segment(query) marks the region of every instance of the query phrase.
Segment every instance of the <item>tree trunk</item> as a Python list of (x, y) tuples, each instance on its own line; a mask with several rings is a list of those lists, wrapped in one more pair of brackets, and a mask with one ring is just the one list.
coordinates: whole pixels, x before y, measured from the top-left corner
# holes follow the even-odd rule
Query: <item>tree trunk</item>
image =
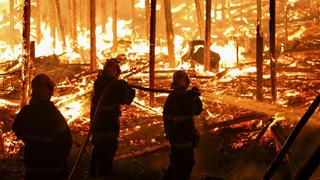
[(96, 16), (95, 5), (95, 0), (90, 0), (90, 70), (92, 71), (96, 71), (97, 62), (96, 61), (96, 24), (95, 20)]
[(42, 0), (36, 0), (36, 37), (37, 35), (36, 40), (38, 41), (35, 41), (39, 44), (42, 38), (41, 29), (41, 5), (40, 1)]
[(263, 99), (262, 88), (263, 90), (263, 48), (264, 50), (263, 43), (263, 36), (261, 24), (261, 0), (257, 0), (257, 22), (256, 41), (256, 64), (257, 72), (256, 91), (256, 98), (258, 101), (262, 101)]
[(269, 27), (270, 33), (270, 62), (271, 80), (271, 88), (273, 101), (276, 102), (277, 98), (276, 81), (276, 65), (277, 61), (276, 54), (276, 25), (275, 27), (276, 19), (276, 14), (275, 16), (276, 10), (276, 5), (275, 0), (270, 0), (270, 23)]
[(23, 34), (22, 32), (23, 40), (23, 46), (22, 44), (23, 50), (23, 60), (22, 79), (22, 90), (21, 107), (22, 107), (28, 103), (29, 91), (29, 85), (30, 65), (30, 26), (31, 6), (31, 0), (24, 0), (23, 15)]
[(77, 48), (77, 5), (76, 0), (72, 0), (72, 28), (73, 26), (72, 31), (73, 29), (72, 33), (73, 45), (74, 50), (78, 49)]
[(172, 19), (171, 8), (171, 4), (170, 0), (164, 0), (164, 9), (166, 24), (167, 41), (168, 51), (168, 55), (170, 67), (173, 68), (175, 67), (175, 59), (174, 42), (174, 33)]
[(9, 2), (10, 16), (10, 46), (12, 54), (14, 54), (14, 0), (10, 0)]
[(197, 16), (199, 27), (199, 31), (201, 39), (204, 39), (204, 32), (205, 34), (204, 26), (204, 22), (203, 7), (203, 1), (200, 2), (200, 0), (195, 0), (196, 10)]
[(107, 18), (106, 11), (107, 7), (106, 6), (106, 0), (101, 0), (101, 6), (100, 19), (102, 27), (102, 32), (105, 33), (106, 33), (106, 16)]
[(53, 18), (49, 18), (50, 24), (51, 35), (53, 40), (52, 42), (52, 46), (55, 50), (56, 44), (56, 14), (55, 10), (54, 6), (55, 8), (55, 4), (54, 0), (52, 0), (48, 3), (50, 11), (50, 16)]
[(83, 29), (85, 25), (83, 24), (85, 24), (84, 21), (85, 17), (84, 19), (84, 1), (86, 0), (80, 0), (79, 7), (79, 17), (80, 27), (83, 31)]
[(117, 51), (118, 42), (117, 37), (118, 39), (117, 32), (117, 0), (113, 0), (113, 17), (112, 22), (113, 38), (113, 51)]
[[(149, 64), (149, 88), (154, 88), (154, 82), (155, 72), (154, 74), (155, 68), (155, 50), (156, 32), (156, 5), (157, 1), (155, 0), (151, 0), (151, 7), (150, 26), (150, 48), (149, 59), (150, 57)], [(150, 107), (154, 105), (154, 93), (152, 92), (150, 92), (149, 103)], [(147, 5), (146, 8), (148, 7)]]
[(206, 21), (205, 34), (205, 38), (204, 55), (204, 66), (205, 70), (209, 70), (211, 69), (210, 64), (211, 59), (210, 48), (211, 44), (210, 40), (211, 30), (211, 4), (212, 4), (211, 0), (206, 0)]
[(59, 30), (60, 38), (62, 42), (62, 46), (64, 50), (66, 47), (65, 31), (63, 22), (61, 14), (60, 1), (61, 0), (55, 0), (55, 4), (57, 19)]
[[(72, 5), (73, 4), (72, 1), (74, 0), (67, 0), (67, 22), (66, 20), (67, 28), (67, 33), (70, 38), (71, 41), (73, 41), (73, 12), (72, 8), (73, 10)], [(73, 46), (73, 43), (72, 44)]]

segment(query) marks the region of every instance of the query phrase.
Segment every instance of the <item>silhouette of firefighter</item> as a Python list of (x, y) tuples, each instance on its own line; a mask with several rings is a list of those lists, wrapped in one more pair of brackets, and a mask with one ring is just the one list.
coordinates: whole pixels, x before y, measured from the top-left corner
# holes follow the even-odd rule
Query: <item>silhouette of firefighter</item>
[(199, 135), (194, 123), (193, 116), (198, 115), (202, 112), (202, 102), (199, 97), (200, 96), (200, 92), (198, 88), (194, 86), (191, 90), (187, 90), (190, 84), (189, 78), (186, 72), (182, 70), (174, 72), (172, 86), (173, 92), (168, 96), (164, 106), (163, 115), (165, 131), (166, 136), (170, 144), (171, 151), (170, 158), (170, 164), (165, 174), (163, 179), (173, 179), (186, 180), (190, 178), (195, 161), (194, 156), (194, 148), (198, 145), (199, 139)]
[(54, 91), (54, 84), (48, 76), (44, 74), (39, 74), (32, 81), (32, 97), (28, 105), (24, 106), (20, 111), (16, 117), (13, 124), (13, 129), (17, 137), (25, 143), (24, 154), (24, 163), (26, 168), (25, 177), (26, 180), (60, 180), (66, 178), (67, 168), (67, 161), (66, 159), (70, 152), (72, 144), (72, 139), (70, 130), (63, 116), (60, 112), (50, 100)]
[[(121, 116), (120, 105), (125, 104), (129, 105), (133, 100), (135, 96), (135, 90), (133, 90), (127, 82), (118, 79), (121, 73), (120, 66), (116, 59), (111, 59), (106, 61), (102, 71), (99, 74), (94, 84), (94, 91), (92, 96), (91, 105), (91, 110), (92, 140), (93, 148), (90, 167), (90, 177), (99, 177), (106, 178), (111, 176), (113, 160), (118, 146), (119, 126), (119, 117)], [(96, 119), (93, 119), (96, 110), (99, 103), (101, 107), (100, 113), (96, 115)], [(105, 94), (104, 99), (101, 99), (103, 91)]]

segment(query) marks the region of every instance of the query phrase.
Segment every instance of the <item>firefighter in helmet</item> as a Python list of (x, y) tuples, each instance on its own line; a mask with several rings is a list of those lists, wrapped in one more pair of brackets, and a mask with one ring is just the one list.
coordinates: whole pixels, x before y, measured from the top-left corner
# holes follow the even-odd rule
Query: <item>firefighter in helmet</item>
[(164, 107), (163, 111), (163, 115), (165, 131), (166, 136), (170, 144), (171, 153), (170, 156), (170, 164), (163, 179), (173, 179), (186, 180), (190, 178), (195, 161), (194, 156), (194, 149), (197, 145), (199, 141), (199, 137), (193, 118), (194, 115), (199, 115), (202, 111), (202, 102), (199, 97), (200, 93), (199, 89), (195, 87), (190, 90), (188, 90), (190, 83), (188, 75), (184, 70), (178, 70), (173, 75), (173, 81), (171, 87), (173, 91), (167, 98)]
[[(90, 167), (90, 176), (92, 177), (107, 178), (111, 176), (113, 160), (118, 146), (119, 126), (119, 117), (121, 116), (120, 105), (125, 104), (130, 105), (135, 96), (135, 90), (133, 90), (127, 82), (118, 79), (121, 73), (119, 64), (116, 59), (108, 59), (106, 62), (102, 70), (94, 83), (94, 89), (91, 102), (91, 117), (92, 139), (93, 148)], [(101, 111), (97, 114), (95, 114), (99, 104)]]
[(72, 139), (70, 131), (66, 121), (60, 112), (50, 100), (54, 91), (54, 84), (48, 76), (44, 74), (38, 74), (32, 81), (32, 96), (29, 104), (23, 107), (15, 118), (13, 125), (13, 129), (18, 139), (20, 139), (25, 143), (24, 152), (24, 163), (26, 168), (25, 177), (26, 180), (44, 180), (42, 179), (56, 180), (65, 179), (67, 171), (67, 157), (70, 152), (72, 144)]

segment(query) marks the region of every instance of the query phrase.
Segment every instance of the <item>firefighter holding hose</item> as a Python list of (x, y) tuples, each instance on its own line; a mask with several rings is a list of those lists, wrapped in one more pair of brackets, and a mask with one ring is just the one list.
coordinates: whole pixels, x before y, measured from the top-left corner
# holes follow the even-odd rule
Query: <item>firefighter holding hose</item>
[(32, 97), (28, 105), (23, 107), (15, 118), (13, 125), (13, 129), (18, 139), (21, 139), (25, 145), (24, 150), (25, 178), (27, 180), (61, 180), (66, 178), (67, 168), (67, 157), (70, 153), (72, 142), (71, 133), (66, 121), (60, 112), (50, 100), (54, 91), (54, 84), (48, 76), (44, 74), (38, 74), (32, 81)]
[(191, 90), (187, 90), (190, 84), (189, 78), (186, 72), (182, 70), (174, 72), (172, 86), (170, 87), (174, 90), (168, 96), (164, 106), (163, 115), (165, 131), (166, 136), (170, 144), (171, 153), (170, 156), (170, 164), (163, 178), (173, 180), (177, 179), (182, 180), (186, 180), (190, 178), (195, 161), (194, 156), (194, 148), (198, 145), (199, 139), (199, 135), (194, 123), (193, 116), (198, 115), (202, 112), (202, 102), (199, 97), (200, 96), (200, 92), (198, 88), (194, 86)]
[[(94, 83), (94, 89), (91, 102), (91, 118), (92, 140), (93, 147), (90, 166), (90, 176), (93, 178), (108, 178), (111, 176), (113, 160), (118, 146), (118, 139), (120, 126), (119, 121), (119, 117), (121, 116), (120, 105), (126, 104), (129, 105), (133, 100), (135, 96), (135, 91), (127, 82), (118, 79), (121, 73), (120, 66), (116, 59), (111, 59), (106, 61), (102, 71), (98, 75), (97, 79)], [(95, 115), (99, 103), (99, 113)]]

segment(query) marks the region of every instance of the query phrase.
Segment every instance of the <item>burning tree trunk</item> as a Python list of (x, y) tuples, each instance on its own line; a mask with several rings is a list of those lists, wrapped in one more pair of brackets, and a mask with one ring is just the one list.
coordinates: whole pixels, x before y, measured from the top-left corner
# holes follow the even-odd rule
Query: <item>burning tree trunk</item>
[(67, 19), (66, 23), (67, 27), (67, 33), (70, 38), (72, 38), (72, 41), (73, 41), (72, 35), (73, 37), (73, 19), (72, 15), (73, 17), (72, 4), (72, 0), (67, 0)]
[(135, 4), (135, 0), (131, 0), (131, 6), (132, 20), (132, 27), (134, 37), (136, 33), (135, 24), (136, 26), (136, 19)]
[(63, 22), (61, 14), (60, 1), (58, 0), (53, 0), (55, 1), (55, 5), (56, 11), (57, 19), (59, 30), (60, 38), (62, 41), (62, 45), (64, 49), (66, 48), (66, 44), (65, 33)]
[(50, 16), (54, 18), (50, 18), (50, 25), (51, 35), (53, 40), (52, 43), (52, 47), (55, 48), (56, 42), (56, 17), (55, 19), (56, 15), (55, 9), (54, 7), (55, 5), (54, 0), (52, 0), (48, 3), (50, 11)]
[(112, 21), (113, 37), (113, 50), (116, 51), (117, 51), (117, 44), (118, 46), (117, 37), (117, 0), (113, 0), (113, 17)]
[(37, 38), (36, 36), (37, 43), (41, 43), (40, 42), (42, 38), (41, 29), (41, 5), (40, 0), (37, 0), (36, 3), (36, 14), (35, 12), (36, 16), (36, 30)]
[(84, 21), (85, 17), (84, 19), (84, 0), (80, 0), (79, 7), (79, 20), (81, 29), (85, 28), (84, 27), (84, 23), (85, 25)]
[(169, 63), (171, 68), (174, 68), (175, 66), (174, 43), (174, 33), (172, 19), (171, 8), (171, 4), (170, 0), (164, 0), (164, 9), (166, 24), (167, 42), (168, 49)]
[(264, 100), (263, 99), (262, 89), (263, 87), (263, 47), (263, 34), (261, 28), (261, 0), (257, 0), (257, 23), (256, 42), (256, 65), (257, 71), (256, 94), (256, 99), (260, 101)]
[(14, 53), (14, 34), (13, 36), (14, 32), (14, 0), (10, 0), (9, 4), (10, 8), (9, 6), (10, 12), (10, 42), (11, 52)]
[(276, 25), (275, 27), (276, 19), (275, 13), (276, 11), (276, 5), (275, 0), (270, 0), (270, 22), (269, 26), (270, 34), (270, 62), (271, 80), (271, 88), (273, 101), (276, 102), (277, 97), (276, 82), (276, 42)]
[[(151, 0), (151, 7), (150, 26), (150, 52), (149, 56), (150, 60), (149, 65), (149, 88), (154, 88), (154, 82), (155, 72), (154, 74), (155, 68), (155, 49), (156, 31), (156, 0)], [(150, 96), (149, 103), (151, 107), (154, 103), (154, 93), (152, 92), (150, 92)]]
[(212, 3), (211, 0), (206, 0), (206, 21), (205, 34), (205, 38), (204, 55), (204, 66), (205, 70), (210, 70), (210, 61), (211, 59), (210, 50), (211, 42), (210, 44), (211, 26), (211, 7)]
[(95, 71), (96, 69), (96, 32), (96, 24), (95, 19), (96, 15), (95, 8), (95, 0), (90, 0), (90, 69), (91, 71)]
[(101, 0), (101, 8), (100, 8), (101, 10), (100, 15), (100, 19), (102, 27), (102, 32), (105, 33), (106, 31), (106, 26), (105, 28), (106, 22), (106, 16), (107, 18), (106, 11), (107, 8), (106, 4), (106, 0)]
[(35, 65), (34, 67), (35, 61), (35, 57), (36, 59), (35, 54), (36, 50), (35, 49), (35, 43), (33, 40), (30, 44), (30, 62), (29, 67), (30, 69), (29, 74), (30, 72), (29, 77), (29, 84), (31, 84), (31, 80), (32, 80), (35, 74)]
[(77, 5), (76, 0), (72, 0), (72, 28), (73, 26), (72, 30), (73, 30), (72, 32), (73, 46), (76, 51), (77, 47)]
[(23, 15), (23, 34), (22, 32), (23, 40), (23, 60), (22, 79), (22, 93), (21, 106), (22, 106), (26, 105), (28, 101), (29, 83), (30, 65), (30, 26), (31, 6), (31, 1), (29, 0), (24, 0)]
[(199, 27), (199, 30), (201, 38), (202, 39), (204, 39), (204, 31), (205, 33), (204, 26), (204, 18), (203, 11), (202, 0), (200, 3), (200, 0), (195, 0), (196, 10)]
[(150, 26), (150, 0), (145, 0), (145, 7), (146, 23), (146, 38), (149, 38)]

